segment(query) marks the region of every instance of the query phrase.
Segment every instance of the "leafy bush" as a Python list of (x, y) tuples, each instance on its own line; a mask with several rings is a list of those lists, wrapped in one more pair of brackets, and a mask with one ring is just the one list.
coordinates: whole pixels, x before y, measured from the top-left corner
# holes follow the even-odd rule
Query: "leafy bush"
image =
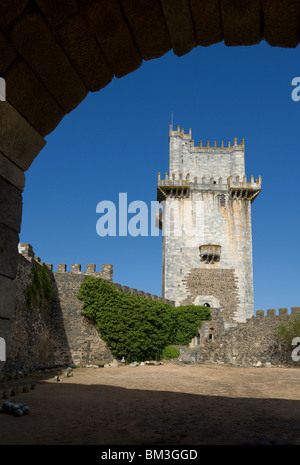
[(161, 356), (162, 359), (169, 359), (178, 358), (180, 355), (180, 351), (174, 347), (168, 346), (163, 349)]
[(197, 335), (199, 326), (201, 328), (202, 321), (206, 321), (211, 319), (210, 315), (210, 311), (208, 307), (204, 307), (188, 305), (189, 306), (183, 306), (175, 307), (175, 312), (174, 318), (176, 318), (176, 329), (174, 333), (173, 338), (171, 342), (174, 345), (188, 345), (193, 337)]
[(276, 338), (282, 345), (286, 350), (290, 351), (292, 344), (292, 340), (297, 337), (300, 337), (300, 315), (294, 315), (292, 316), (288, 315), (287, 321), (279, 325), (275, 328), (274, 333)]
[(94, 321), (101, 336), (111, 351), (112, 355), (119, 359), (124, 356), (126, 362), (153, 360), (161, 360), (163, 349), (169, 345), (187, 345), (197, 333), (202, 321), (210, 318), (209, 308), (205, 307), (190, 306), (186, 307), (173, 307), (165, 303), (118, 291), (115, 286), (99, 278), (87, 276), (81, 286), (78, 298), (83, 301), (83, 309), (82, 314)]

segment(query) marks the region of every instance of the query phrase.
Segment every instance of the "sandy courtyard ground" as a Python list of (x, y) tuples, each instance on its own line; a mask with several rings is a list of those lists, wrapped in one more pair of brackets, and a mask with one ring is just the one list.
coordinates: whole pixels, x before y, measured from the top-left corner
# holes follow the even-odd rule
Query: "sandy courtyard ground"
[(25, 393), (21, 392), (9, 400), (29, 403), (30, 414), (18, 418), (2, 413), (0, 417), (1, 430), (0, 445), (23, 444), (62, 445), (66, 444), (85, 445), (246, 445), (281, 445), (300, 444), (300, 370), (296, 368), (252, 368), (205, 365), (191, 366), (161, 365), (156, 366), (121, 367), (117, 368), (74, 368), (74, 376), (58, 382), (54, 379), (55, 373), (29, 375), (25, 378), (0, 385), (2, 390), (17, 384), (20, 388), (34, 378), (38, 381), (36, 388)]

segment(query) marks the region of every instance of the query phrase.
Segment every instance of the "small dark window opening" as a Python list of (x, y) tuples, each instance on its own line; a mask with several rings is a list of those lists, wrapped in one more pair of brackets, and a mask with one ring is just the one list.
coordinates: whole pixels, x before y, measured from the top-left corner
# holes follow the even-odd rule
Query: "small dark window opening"
[(220, 196), (220, 206), (223, 207), (225, 206), (225, 196), (226, 195), (222, 194)]
[(210, 304), (208, 303), (204, 303), (203, 306), (208, 307), (210, 308)]
[(210, 332), (209, 336), (209, 340), (212, 340), (213, 338), (213, 336)]

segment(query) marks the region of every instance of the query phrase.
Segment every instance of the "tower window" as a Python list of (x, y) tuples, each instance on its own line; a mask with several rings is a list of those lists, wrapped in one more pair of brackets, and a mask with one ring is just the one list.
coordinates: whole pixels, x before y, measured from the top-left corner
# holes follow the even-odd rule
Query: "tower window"
[(222, 194), (220, 196), (220, 205), (221, 207), (225, 207), (225, 196), (226, 195)]

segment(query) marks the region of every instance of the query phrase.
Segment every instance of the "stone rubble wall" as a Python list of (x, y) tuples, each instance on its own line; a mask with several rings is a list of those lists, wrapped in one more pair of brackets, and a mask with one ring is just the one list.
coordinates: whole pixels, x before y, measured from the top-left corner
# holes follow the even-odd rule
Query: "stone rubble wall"
[[(10, 349), (7, 354), (7, 359), (5, 363), (3, 371), (8, 372), (20, 370), (40, 369), (71, 363), (72, 360), (65, 334), (63, 320), (61, 313), (53, 313), (51, 303), (44, 302), (42, 307), (34, 305), (29, 308), (25, 299), (25, 291), (28, 285), (32, 284), (33, 270), (33, 265), (42, 266), (40, 262), (32, 257), (19, 254), (19, 260), (16, 279), (16, 298), (15, 311), (12, 320), (12, 328)], [(53, 291), (55, 289), (55, 283), (51, 275)]]
[[(33, 265), (41, 266), (45, 265), (34, 253), (31, 247), (20, 250), (16, 282), (16, 303), (14, 316), (12, 320), (12, 343), (4, 369), (5, 372), (53, 367), (61, 365), (75, 365), (84, 366), (92, 364), (104, 365), (112, 362), (113, 358), (93, 323), (81, 314), (83, 304), (77, 297), (81, 285), (88, 274), (112, 282), (113, 274), (113, 265), (102, 265), (102, 272), (96, 272), (95, 265), (88, 265), (85, 272), (81, 272), (81, 265), (72, 265), (72, 272), (66, 272), (66, 265), (58, 266), (58, 271), (54, 272), (52, 265), (47, 265), (52, 282), (53, 295), (51, 303), (44, 303), (42, 308), (33, 306), (28, 308), (25, 299), (25, 290), (32, 281), (33, 273)], [(300, 365), (292, 361), (291, 354), (283, 355), (273, 335), (275, 327), (289, 318), (300, 313), (300, 307), (293, 307), (289, 315), (288, 309), (272, 309), (265, 311), (256, 311), (256, 316), (248, 319), (245, 323), (226, 324), (222, 312), (227, 312), (225, 308), (211, 308), (212, 321), (203, 322), (199, 332), (199, 338), (194, 339), (189, 347), (179, 347), (181, 353), (179, 363), (209, 363), (230, 364), (243, 366), (270, 365)], [(170, 304), (174, 306), (175, 302), (113, 282), (117, 290)]]
[(189, 348), (180, 348), (181, 352), (180, 360), (186, 363), (206, 363), (229, 364), (243, 366), (269, 366), (273, 365), (296, 366), (300, 366), (300, 363), (293, 361), (291, 355), (294, 348), (291, 345), (291, 351), (287, 354), (283, 352), (274, 335), (275, 328), (282, 323), (287, 322), (288, 318), (293, 318), (294, 315), (300, 314), (300, 307), (292, 307), (290, 314), (286, 308), (279, 309), (277, 315), (275, 309), (271, 309), (266, 312), (257, 310), (256, 315), (246, 321), (246, 323), (238, 323), (235, 326), (225, 329), (222, 321), (218, 316), (218, 310), (211, 308), (212, 320), (203, 324), (200, 330), (201, 337), (201, 341), (199, 345), (191, 344)]
[[(32, 246), (28, 244), (19, 244), (18, 264), (16, 282), (16, 303), (14, 315), (12, 321), (12, 335), (10, 348), (3, 371), (8, 372), (20, 370), (39, 369), (71, 364), (84, 366), (90, 364), (97, 364), (101, 365), (112, 362), (113, 358), (105, 343), (100, 337), (94, 324), (81, 314), (82, 308), (82, 303), (77, 297), (81, 285), (87, 275), (103, 279), (112, 284), (113, 280), (113, 266), (109, 264), (102, 265), (102, 271), (98, 272), (94, 264), (87, 264), (85, 271), (81, 271), (81, 265), (73, 264), (69, 273), (65, 264), (58, 264), (57, 271), (53, 271), (53, 265), (43, 263), (39, 257), (35, 256)], [(47, 266), (52, 283), (52, 303), (43, 303), (43, 308), (36, 306), (28, 308), (25, 298), (25, 290), (32, 282), (34, 264), (41, 267)], [(117, 290), (174, 305), (173, 301), (116, 283), (113, 283)]]

